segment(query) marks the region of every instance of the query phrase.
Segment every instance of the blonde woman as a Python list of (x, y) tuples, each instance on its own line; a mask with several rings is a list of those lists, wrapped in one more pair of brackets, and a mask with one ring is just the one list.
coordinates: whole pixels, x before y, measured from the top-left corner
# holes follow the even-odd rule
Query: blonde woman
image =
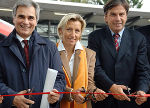
[[(83, 90), (83, 86), (87, 92), (88, 91), (93, 92), (93, 91), (101, 93), (105, 93), (105, 92), (97, 88), (97, 90), (93, 80), (95, 63), (95, 52), (89, 49), (82, 46), (80, 42), (81, 36), (84, 29), (86, 25), (85, 20), (78, 14), (68, 14), (63, 17), (58, 25), (58, 29), (57, 27), (59, 38), (60, 36), (60, 40), (57, 44), (58, 50), (60, 53), (61, 58), (63, 65), (64, 72), (66, 77), (67, 84), (66, 89), (67, 92), (80, 92)], [(90, 101), (84, 102), (85, 100), (85, 95), (79, 94), (65, 94), (63, 99), (61, 103), (61, 108), (91, 108), (91, 104)], [(108, 96), (105, 94), (95, 94), (96, 101), (99, 101), (104, 99)]]

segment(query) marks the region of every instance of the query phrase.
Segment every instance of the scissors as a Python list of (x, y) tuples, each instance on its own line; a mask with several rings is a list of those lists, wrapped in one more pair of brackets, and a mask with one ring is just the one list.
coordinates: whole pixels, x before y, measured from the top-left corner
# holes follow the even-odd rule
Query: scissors
[[(33, 92), (33, 88), (31, 89), (27, 89), (27, 93), (32, 93)], [(33, 100), (34, 100), (33, 96), (31, 95), (30, 94), (28, 99)], [(28, 102), (29, 108), (32, 108), (32, 104), (29, 104)]]
[[(80, 91), (86, 94), (86, 96), (84, 98), (83, 104), (84, 103), (89, 100), (94, 100), (92, 101), (96, 102), (96, 98), (95, 98), (94, 94), (91, 93), (86, 91), (84, 87), (81, 88), (84, 90)], [(93, 93), (97, 90), (95, 89), (94, 89)]]
[(133, 98), (131, 99), (135, 99), (135, 97), (133, 96), (129, 96), (137, 93), (131, 93), (131, 87), (130, 89), (127, 85), (126, 88), (127, 86), (127, 90), (124, 91), (126, 95), (130, 95), (127, 97)]

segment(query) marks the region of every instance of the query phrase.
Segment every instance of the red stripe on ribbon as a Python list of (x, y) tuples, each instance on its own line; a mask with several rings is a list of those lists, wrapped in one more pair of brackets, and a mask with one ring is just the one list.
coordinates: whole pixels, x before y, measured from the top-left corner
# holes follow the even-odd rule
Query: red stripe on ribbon
[[(114, 95), (125, 95), (123, 94), (108, 93), (100, 93), (86, 92), (87, 93), (83, 92), (56, 92), (54, 93), (63, 94), (71, 94), (69, 93), (74, 94), (101, 94)], [(16, 94), (4, 95), (0, 95), (1, 96), (5, 97), (10, 96), (14, 96), (27, 95), (39, 95), (46, 94), (50, 94), (50, 92), (40, 92), (38, 93), (30, 93), (20, 94)], [(138, 95), (128, 95), (126, 96), (133, 97), (150, 97), (150, 94), (145, 94), (144, 96)]]

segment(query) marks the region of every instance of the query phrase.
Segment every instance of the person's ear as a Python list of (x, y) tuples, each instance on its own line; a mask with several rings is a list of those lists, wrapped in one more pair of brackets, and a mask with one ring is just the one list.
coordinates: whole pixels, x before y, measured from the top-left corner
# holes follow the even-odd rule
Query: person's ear
[(61, 36), (62, 34), (62, 28), (59, 28), (58, 31)]
[(63, 31), (62, 28), (59, 28), (58, 30), (61, 40), (62, 38)]
[(13, 23), (15, 26), (15, 22), (16, 18), (14, 16), (13, 18)]
[(105, 23), (107, 23), (107, 15), (105, 13), (104, 18)]

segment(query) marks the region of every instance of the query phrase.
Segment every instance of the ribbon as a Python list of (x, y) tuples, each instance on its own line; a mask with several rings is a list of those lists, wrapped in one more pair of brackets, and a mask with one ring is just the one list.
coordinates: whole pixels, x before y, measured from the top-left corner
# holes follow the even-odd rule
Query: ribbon
[[(54, 93), (63, 94), (71, 94), (69, 93), (74, 94), (101, 94), (114, 95), (125, 95), (123, 94), (108, 93), (100, 93), (86, 92), (87, 93), (83, 92), (56, 92)], [(40, 92), (38, 93), (30, 93), (20, 94), (16, 94), (4, 95), (0, 95), (0, 97), (14, 96), (27, 95), (39, 95), (46, 94), (50, 94), (50, 92)], [(144, 96), (138, 95), (136, 95), (132, 94), (134, 95), (131, 94), (126, 96), (133, 97), (150, 97), (150, 94), (145, 94)]]

